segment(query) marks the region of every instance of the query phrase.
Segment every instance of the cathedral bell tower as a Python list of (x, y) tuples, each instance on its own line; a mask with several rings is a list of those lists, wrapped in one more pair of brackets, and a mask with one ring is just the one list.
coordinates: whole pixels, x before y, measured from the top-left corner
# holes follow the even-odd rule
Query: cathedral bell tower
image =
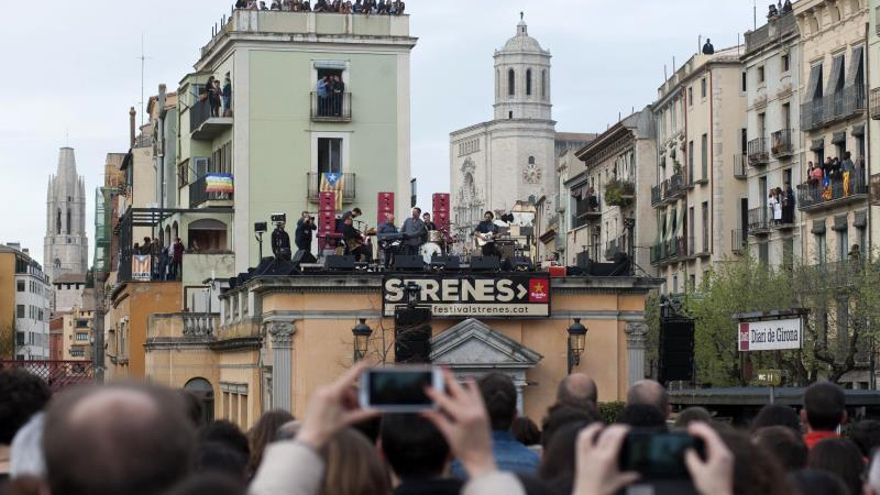
[(538, 41), (528, 35), (528, 29), (521, 12), (521, 20), (517, 26), (517, 34), (509, 39), (501, 50), (496, 50), (494, 56), (495, 78), (495, 102), (494, 106), (495, 120), (519, 119), (552, 120), (550, 86), (550, 52), (542, 49)]
[(47, 211), (46, 234), (44, 240), (44, 269), (52, 282), (63, 274), (85, 274), (88, 269), (88, 243), (85, 230), (86, 212), (85, 180), (77, 174), (73, 147), (61, 147), (56, 174), (50, 177), (47, 192)]

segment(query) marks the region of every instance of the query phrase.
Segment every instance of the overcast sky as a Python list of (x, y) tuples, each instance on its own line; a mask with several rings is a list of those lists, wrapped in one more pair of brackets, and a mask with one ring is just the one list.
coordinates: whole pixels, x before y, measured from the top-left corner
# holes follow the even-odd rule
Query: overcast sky
[[(420, 38), (412, 54), (412, 172), (419, 182), (420, 204), (429, 205), (431, 193), (449, 189), (448, 132), (491, 118), (494, 93), (492, 54), (515, 34), (520, 11), (524, 11), (530, 34), (552, 53), (553, 112), (558, 131), (600, 132), (632, 110), (650, 103), (663, 80), (664, 64), (671, 68), (674, 56), (678, 66), (697, 50), (699, 35), (711, 37), (716, 48), (733, 45), (753, 23), (752, 0), (408, 0), (412, 35)], [(155, 93), (160, 82), (172, 89), (197, 59), (199, 48), (209, 40), (212, 26), (228, 10), (232, 0), (152, 0), (140, 2), (97, 0), (86, 2), (50, 0), (39, 3), (42, 9), (7, 18), (0, 33), (0, 48), (6, 69), (0, 83), (0, 201), (6, 205), (0, 220), (0, 242), (21, 242), (42, 262), (47, 178), (56, 169), (59, 146), (74, 146), (79, 173), (87, 179), (89, 244), (93, 248), (94, 188), (103, 182), (102, 173), (106, 152), (127, 152), (129, 106), (141, 107), (141, 35), (145, 38), (146, 72), (144, 80), (147, 95)]]

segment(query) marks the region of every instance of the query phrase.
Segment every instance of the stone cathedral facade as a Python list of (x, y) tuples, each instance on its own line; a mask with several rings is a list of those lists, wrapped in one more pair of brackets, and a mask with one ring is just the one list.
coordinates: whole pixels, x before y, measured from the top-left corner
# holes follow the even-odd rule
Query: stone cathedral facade
[(450, 133), (450, 181), (452, 196), (452, 227), (460, 237), (467, 238), (486, 210), (508, 212), (520, 201), (527, 201), (531, 196), (536, 200), (542, 196), (553, 197), (558, 187), (558, 178), (555, 162), (556, 150), (573, 138), (581, 145), (589, 138), (584, 135), (556, 132), (552, 112), (550, 85), (551, 53), (542, 48), (537, 40), (529, 36), (526, 22), (522, 21), (517, 25), (516, 35), (508, 40), (503, 47), (494, 53), (495, 86), (494, 118)]
[(73, 148), (63, 146), (60, 150), (56, 174), (49, 178), (47, 194), (47, 211), (46, 234), (44, 240), (44, 268), (53, 283), (63, 275), (82, 275), (88, 271), (88, 241), (86, 233), (86, 202), (84, 178), (77, 174), (74, 152)]

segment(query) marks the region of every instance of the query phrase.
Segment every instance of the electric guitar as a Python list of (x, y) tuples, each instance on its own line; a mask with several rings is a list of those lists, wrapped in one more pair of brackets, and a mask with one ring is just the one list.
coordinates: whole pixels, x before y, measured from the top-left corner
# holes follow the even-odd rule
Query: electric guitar
[(475, 232), (474, 235), (478, 247), (482, 247), (495, 241), (495, 234), (491, 232), (485, 233)]

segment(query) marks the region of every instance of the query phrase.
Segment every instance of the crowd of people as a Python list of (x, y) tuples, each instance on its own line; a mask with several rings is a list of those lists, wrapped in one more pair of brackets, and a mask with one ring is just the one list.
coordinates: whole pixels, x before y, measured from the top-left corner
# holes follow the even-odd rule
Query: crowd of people
[(517, 413), (517, 390), (507, 374), (494, 373), (461, 382), (445, 370), (445, 391), (426, 390), (438, 408), (419, 414), (381, 414), (357, 407), (355, 384), (368, 365), (360, 362), (335, 382), (319, 387), (308, 400), (303, 418), (295, 419), (285, 411), (266, 412), (247, 433), (225, 420), (206, 422), (200, 401), (189, 393), (146, 384), (113, 384), (69, 389), (52, 397), (44, 381), (23, 370), (0, 370), (0, 485), (0, 491), (10, 494), (245, 495), (363, 495), (454, 494), (513, 495), (538, 494), (610, 495), (625, 487), (646, 482), (635, 472), (621, 472), (619, 454), (630, 430), (680, 430), (703, 441), (705, 452), (685, 451), (683, 463), (695, 490), (704, 495), (750, 494), (833, 495), (880, 494), (880, 457), (873, 452), (880, 443), (880, 421), (865, 420), (849, 425), (846, 437), (839, 433), (848, 422), (844, 391), (830, 382), (819, 382), (806, 389), (801, 412), (782, 405), (766, 405), (745, 430), (715, 420), (705, 408), (687, 408), (671, 418), (668, 394), (660, 384), (644, 379), (628, 390), (625, 407), (613, 424), (605, 424), (597, 411), (598, 389), (589, 375), (571, 374), (559, 384), (555, 402), (543, 419), (541, 427)]
[(834, 191), (835, 186), (840, 190), (839, 194), (846, 196), (855, 193), (854, 189), (863, 189), (865, 185), (865, 162), (863, 156), (854, 162), (851, 157), (851, 153), (846, 151), (842, 160), (838, 157), (826, 157), (825, 162), (816, 164), (808, 161), (807, 180), (814, 200), (826, 200), (836, 199)]
[(328, 74), (318, 80), (316, 85), (317, 103), (317, 115), (321, 117), (328, 117), (333, 116), (338, 117), (342, 115), (344, 101), (345, 85), (340, 74)]
[[(179, 237), (175, 239), (173, 243), (165, 245), (157, 238), (144, 237), (142, 243), (134, 243), (131, 249), (131, 255), (150, 256), (150, 276), (151, 280), (179, 280), (181, 275), (181, 271), (183, 256), (185, 250), (184, 246)], [(193, 251), (198, 251), (197, 244), (190, 249)]]
[(794, 224), (794, 214), (796, 201), (795, 194), (790, 184), (786, 182), (785, 189), (778, 187), (770, 189), (768, 197), (768, 203), (769, 213), (768, 218), (773, 225)]
[(405, 11), (405, 2), (398, 0), (357, 0), (353, 3), (349, 0), (316, 0), (313, 7), (308, 0), (271, 0), (267, 6), (267, 1), (243, 0), (236, 0), (235, 9), (274, 11), (317, 12), (349, 14), (404, 15)]

